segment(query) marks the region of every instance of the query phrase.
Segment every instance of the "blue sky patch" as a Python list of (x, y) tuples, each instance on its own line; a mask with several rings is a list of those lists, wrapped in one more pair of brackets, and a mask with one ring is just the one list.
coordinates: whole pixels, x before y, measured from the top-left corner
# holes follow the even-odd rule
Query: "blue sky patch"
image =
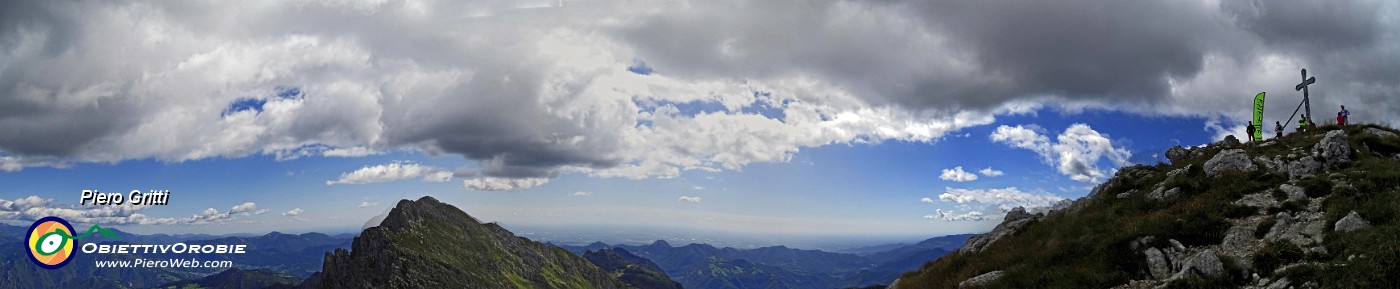
[[(265, 104), (268, 102), (267, 98), (251, 97), (240, 98), (232, 102), (220, 115), (223, 116), (243, 111), (250, 110), (261, 113)], [(274, 89), (274, 96), (280, 99), (297, 99), (305, 96), (299, 87), (287, 87), (279, 86)]]
[(649, 75), (654, 72), (653, 68), (649, 67), (644, 61), (639, 60), (635, 60), (633, 65), (626, 68), (630, 72), (641, 75)]
[(235, 113), (248, 110), (252, 110), (258, 113), (263, 112), (263, 107), (267, 101), (261, 98), (240, 98), (231, 103), (221, 114), (221, 116), (226, 116)]
[(277, 87), (275, 89), (277, 97), (284, 99), (291, 99), (300, 98), (302, 95), (302, 90), (298, 87)]

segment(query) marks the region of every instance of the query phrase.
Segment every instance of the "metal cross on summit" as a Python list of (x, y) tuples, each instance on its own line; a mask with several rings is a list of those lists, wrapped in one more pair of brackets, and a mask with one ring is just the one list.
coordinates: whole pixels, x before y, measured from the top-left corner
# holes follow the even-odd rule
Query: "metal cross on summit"
[(1315, 77), (1308, 77), (1306, 69), (1301, 69), (1302, 78), (1302, 82), (1296, 86), (1295, 85), (1295, 90), (1299, 90), (1303, 91), (1304, 95), (1303, 104), (1305, 108), (1304, 114), (1306, 115), (1308, 120), (1312, 120), (1313, 118), (1310, 112), (1309, 94), (1308, 89), (1308, 85), (1315, 83)]

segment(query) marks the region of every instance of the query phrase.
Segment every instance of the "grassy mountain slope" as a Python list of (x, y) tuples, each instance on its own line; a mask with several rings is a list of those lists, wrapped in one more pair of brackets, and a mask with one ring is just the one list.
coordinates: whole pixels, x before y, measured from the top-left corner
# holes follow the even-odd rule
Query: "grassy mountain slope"
[(608, 248), (595, 251), (587, 251), (582, 255), (585, 259), (611, 274), (623, 282), (639, 289), (679, 289), (684, 288), (681, 284), (670, 279), (658, 265), (647, 259), (634, 255), (622, 248)]
[(415, 201), (401, 200), (379, 226), (366, 229), (353, 242), (352, 251), (339, 250), (326, 254), (323, 272), (312, 277), (307, 286), (317, 288), (627, 288), (622, 282), (587, 261), (564, 250), (519, 237), (493, 223), (483, 224), (455, 207), (441, 203), (429, 196)]
[[(1126, 167), (1069, 208), (1006, 221), (993, 232), (971, 240), (968, 247), (901, 276), (894, 288), (956, 288), (960, 286), (994, 288), (1175, 288), (1268, 287), (1377, 288), (1394, 286), (1390, 279), (1400, 275), (1400, 247), (1395, 245), (1400, 229), (1400, 138), (1389, 128), (1355, 125), (1345, 128), (1330, 126), (1261, 143), (1241, 144), (1226, 141), (1204, 147), (1167, 153), (1174, 163)], [(987, 244), (973, 247), (979, 240)]]

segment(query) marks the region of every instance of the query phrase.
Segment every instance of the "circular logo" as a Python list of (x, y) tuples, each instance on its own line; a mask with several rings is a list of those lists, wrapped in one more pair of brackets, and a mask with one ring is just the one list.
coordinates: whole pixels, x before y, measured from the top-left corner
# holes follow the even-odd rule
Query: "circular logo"
[(30, 227), (26, 242), (28, 248), (30, 260), (39, 266), (48, 269), (57, 269), (67, 264), (73, 257), (74, 252), (73, 226), (61, 218), (51, 216), (39, 219)]

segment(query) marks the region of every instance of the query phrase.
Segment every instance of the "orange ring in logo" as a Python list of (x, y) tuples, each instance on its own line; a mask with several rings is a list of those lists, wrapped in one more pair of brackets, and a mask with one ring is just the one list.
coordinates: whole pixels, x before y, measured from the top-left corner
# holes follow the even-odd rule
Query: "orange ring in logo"
[(67, 264), (73, 258), (74, 239), (69, 237), (73, 235), (74, 230), (70, 224), (61, 218), (49, 216), (39, 219), (31, 226), (26, 242), (30, 259), (38, 266), (48, 269), (57, 269)]

